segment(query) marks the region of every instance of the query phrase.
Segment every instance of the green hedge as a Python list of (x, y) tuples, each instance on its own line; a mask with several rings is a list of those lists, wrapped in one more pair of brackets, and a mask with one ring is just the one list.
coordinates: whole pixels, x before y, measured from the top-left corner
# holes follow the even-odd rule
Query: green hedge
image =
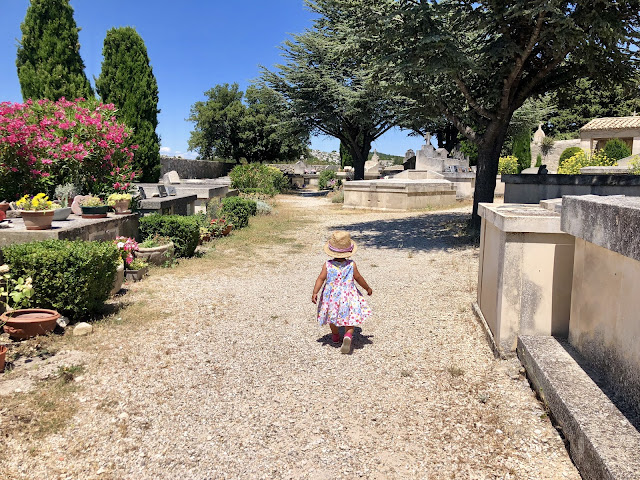
[(167, 215), (152, 214), (145, 216), (140, 219), (138, 240), (142, 241), (157, 234), (158, 235), (171, 238), (174, 244), (175, 252), (177, 257), (192, 257), (198, 245), (200, 233), (200, 220), (195, 216)]
[(17, 278), (31, 276), (33, 280), (34, 293), (28, 304), (34, 308), (46, 308), (53, 309), (70, 318), (76, 320), (101, 310), (113, 286), (120, 253), (113, 242), (97, 242), (54, 240), (41, 241), (3, 247), (4, 261), (10, 265), (12, 275)]
[(631, 150), (625, 142), (618, 138), (615, 138), (608, 141), (605, 145), (603, 150), (607, 157), (613, 159), (617, 161), (623, 158), (631, 156), (632, 152)]
[(244, 165), (236, 165), (229, 174), (232, 183), (232, 187), (237, 189), (244, 193), (264, 193), (273, 196), (285, 189), (289, 181), (278, 168), (268, 166), (258, 163), (251, 163)]
[(564, 149), (559, 158), (558, 167), (562, 166), (565, 161), (570, 158), (574, 156), (583, 150), (579, 147), (569, 147), (565, 149)]
[(228, 197), (223, 200), (220, 214), (225, 217), (228, 221), (234, 225), (234, 228), (239, 229), (248, 226), (250, 216), (257, 214), (257, 204), (254, 200), (242, 198), (237, 196), (235, 197)]

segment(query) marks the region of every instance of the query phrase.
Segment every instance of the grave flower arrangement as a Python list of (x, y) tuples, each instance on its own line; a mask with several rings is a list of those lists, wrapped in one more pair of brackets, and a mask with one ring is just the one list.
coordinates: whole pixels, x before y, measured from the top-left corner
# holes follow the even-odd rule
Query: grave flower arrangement
[(41, 230), (50, 229), (52, 224), (53, 219), (56, 208), (60, 208), (59, 204), (54, 204), (44, 193), (40, 193), (32, 197), (26, 195), (19, 199), (16, 203), (27, 230)]
[(123, 262), (127, 268), (134, 262), (134, 252), (138, 251), (139, 247), (137, 242), (132, 238), (122, 236), (118, 236), (115, 240), (116, 245), (120, 251), (121, 257)]
[(39, 193), (34, 196), (25, 195), (16, 202), (16, 206), (17, 206), (19, 210), (28, 211), (40, 211), (53, 210), (59, 206), (50, 201), (47, 195), (43, 193)]
[(124, 213), (128, 212), (130, 204), (131, 204), (132, 196), (131, 194), (124, 192), (126, 193), (113, 193), (109, 196), (107, 200), (107, 204), (111, 207), (118, 213)]
[(115, 107), (111, 104), (103, 104), (93, 100), (78, 99), (72, 102), (62, 98), (55, 102), (44, 99), (35, 101), (30, 99), (23, 103), (0, 102), (0, 164), (0, 198), (14, 199), (29, 191), (43, 191), (51, 194), (55, 185), (73, 183), (79, 186), (82, 191), (95, 194), (117, 191), (127, 191), (137, 174), (132, 167), (133, 155), (138, 145), (130, 145), (131, 130), (123, 124), (116, 122)]
[(213, 218), (210, 223), (209, 227), (209, 231), (212, 236), (219, 237), (228, 234), (229, 227), (231, 224), (227, 221), (225, 217), (218, 218)]

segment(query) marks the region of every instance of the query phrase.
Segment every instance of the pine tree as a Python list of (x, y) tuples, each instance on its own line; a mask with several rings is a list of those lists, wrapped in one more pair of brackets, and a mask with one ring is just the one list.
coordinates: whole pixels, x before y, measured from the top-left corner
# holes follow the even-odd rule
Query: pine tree
[(16, 62), (23, 98), (58, 100), (61, 96), (71, 100), (81, 97), (89, 98), (94, 96), (92, 88), (84, 72), (84, 64), (79, 52), (78, 28), (73, 17), (73, 9), (67, 0), (32, 0), (21, 27), (22, 35), (18, 49)]
[(104, 42), (103, 53), (104, 59), (100, 76), (96, 81), (96, 89), (103, 102), (116, 105), (118, 119), (133, 129), (132, 143), (140, 145), (134, 156), (134, 165), (136, 169), (142, 171), (141, 182), (157, 182), (160, 174), (159, 139), (156, 130), (158, 119), (158, 86), (149, 61), (146, 47), (143, 40), (133, 27), (129, 27), (113, 28), (108, 31)]

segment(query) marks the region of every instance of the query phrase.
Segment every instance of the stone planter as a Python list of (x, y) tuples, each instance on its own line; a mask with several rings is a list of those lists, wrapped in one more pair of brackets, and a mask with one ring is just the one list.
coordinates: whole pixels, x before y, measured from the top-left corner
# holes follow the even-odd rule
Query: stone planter
[(6, 312), (0, 316), (0, 323), (5, 321), (4, 330), (12, 339), (25, 339), (52, 332), (56, 326), (56, 322), (60, 315), (59, 313), (53, 310), (43, 309), (20, 309), (9, 312)]
[(106, 205), (102, 206), (81, 206), (82, 214), (82, 218), (90, 219), (93, 218), (106, 218), (109, 207)]
[(148, 271), (148, 267), (144, 267), (144, 268), (137, 270), (131, 270), (127, 269), (126, 272), (126, 280), (129, 281), (138, 281), (140, 280), (146, 275)]
[(130, 214), (131, 212), (129, 209), (130, 204), (130, 200), (118, 200), (113, 206), (114, 210), (116, 214), (121, 215), (126, 214)]
[(50, 229), (54, 216), (55, 210), (43, 210), (39, 211), (35, 210), (21, 210), (20, 212), (22, 219), (23, 217), (24, 224), (27, 230), (43, 230)]
[(6, 346), (2, 345), (0, 345), (0, 373), (4, 372), (7, 349)]
[(174, 257), (174, 245), (172, 241), (169, 244), (148, 248), (139, 247), (138, 251), (134, 252), (135, 257), (151, 264), (160, 266)]
[(59, 208), (54, 210), (53, 222), (54, 221), (62, 221), (66, 220), (71, 213), (72, 211), (71, 207), (62, 207), (64, 208)]
[(121, 289), (124, 282), (125, 276), (125, 269), (124, 264), (120, 263), (117, 268), (116, 272), (116, 276), (113, 287), (110, 293), (110, 297), (116, 295)]

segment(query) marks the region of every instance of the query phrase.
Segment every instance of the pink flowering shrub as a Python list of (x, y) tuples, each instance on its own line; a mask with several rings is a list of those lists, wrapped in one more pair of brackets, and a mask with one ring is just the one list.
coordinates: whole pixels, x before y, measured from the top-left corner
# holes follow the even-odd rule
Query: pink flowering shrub
[(114, 241), (120, 252), (122, 259), (126, 266), (130, 265), (134, 259), (134, 252), (138, 251), (139, 249), (138, 243), (133, 239), (128, 237), (118, 236)]
[(117, 122), (114, 115), (115, 107), (111, 104), (104, 104), (91, 100), (80, 99), (69, 101), (63, 98), (56, 102), (48, 100), (27, 101), (23, 104), (7, 102), (0, 103), (0, 199), (14, 200), (25, 194), (40, 191), (52, 194), (56, 185), (71, 183), (78, 185), (85, 194), (103, 195), (119, 191), (127, 191), (136, 176), (132, 166), (133, 150), (137, 149), (137, 145), (129, 145), (131, 132), (129, 128)]

